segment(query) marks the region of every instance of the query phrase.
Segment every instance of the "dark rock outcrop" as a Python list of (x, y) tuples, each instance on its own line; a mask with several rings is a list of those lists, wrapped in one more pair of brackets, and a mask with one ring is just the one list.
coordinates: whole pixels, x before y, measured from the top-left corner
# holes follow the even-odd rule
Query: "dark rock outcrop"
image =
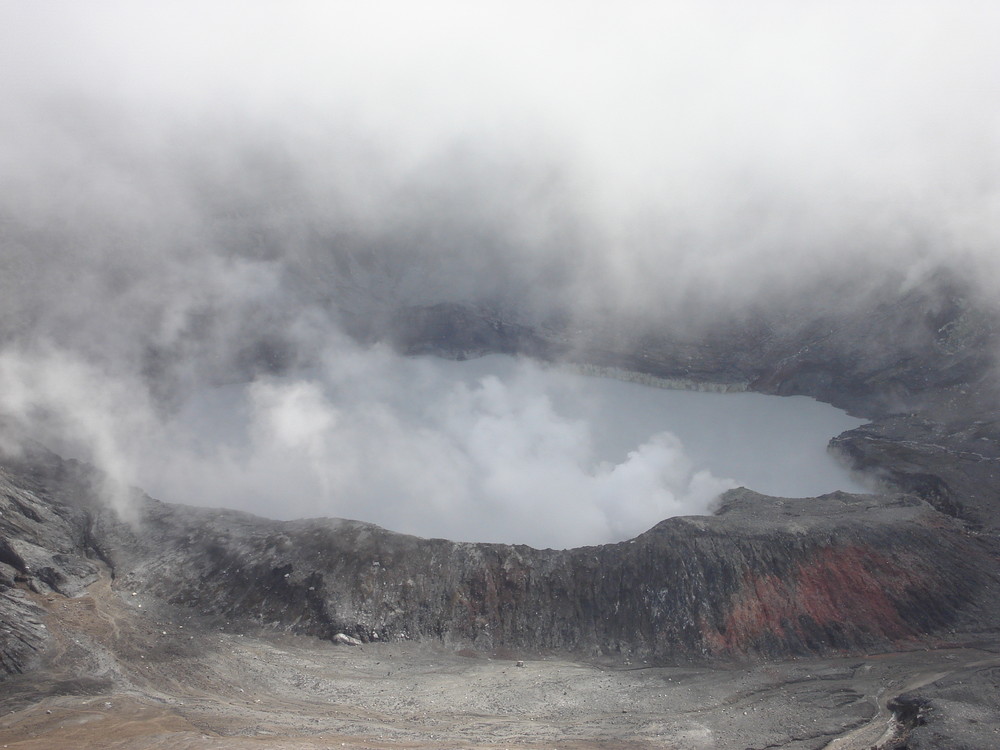
[[(67, 596), (77, 595), (98, 577), (100, 558), (90, 536), (90, 515), (81, 504), (87, 496), (82, 473), (72, 464), (42, 450), (36, 449), (0, 469), (0, 674), (23, 672), (31, 668), (38, 653), (48, 639), (41, 609), (26, 593), (55, 593)], [(69, 502), (61, 493), (68, 489)]]
[(942, 747), (951, 750), (979, 750), (997, 746), (1000, 730), (1000, 668), (995, 665), (962, 669), (918, 690), (904, 693), (889, 700), (888, 707), (894, 714), (900, 728), (898, 739), (886, 745), (884, 750), (937, 750)]

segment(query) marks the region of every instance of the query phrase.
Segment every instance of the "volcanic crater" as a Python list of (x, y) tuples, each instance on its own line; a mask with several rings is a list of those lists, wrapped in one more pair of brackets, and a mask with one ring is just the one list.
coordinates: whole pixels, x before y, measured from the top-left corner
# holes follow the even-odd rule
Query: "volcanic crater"
[(880, 490), (869, 494), (776, 499), (742, 488), (725, 493), (712, 516), (670, 518), (626, 542), (564, 550), (416, 538), (351, 520), (272, 521), (243, 513), (165, 503), (133, 491), (134, 518), (121, 518), (99, 498), (99, 470), (26, 441), (2, 459), (0, 501), (0, 740), (8, 747), (494, 747), (859, 748), (994, 747), (999, 741), (1000, 512), (996, 476), (1000, 450), (996, 370), (997, 312), (953, 279), (938, 278), (916, 290), (872, 296), (868, 305), (811, 317), (753, 315), (687, 334), (618, 326), (614, 331), (513, 323), (494, 310), (459, 304), (410, 307), (351, 331), (362, 344), (381, 341), (404, 353), (458, 358), (504, 353), (628, 372), (674, 383), (810, 396), (871, 421), (831, 440), (831, 451)]

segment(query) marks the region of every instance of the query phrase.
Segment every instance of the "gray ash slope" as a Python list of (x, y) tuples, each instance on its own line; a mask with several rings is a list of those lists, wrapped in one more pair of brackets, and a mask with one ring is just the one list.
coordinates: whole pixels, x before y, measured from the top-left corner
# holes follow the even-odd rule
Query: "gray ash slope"
[(401, 310), (390, 327), (357, 335), (390, 339), (403, 352), (461, 357), (504, 351), (607, 366), (695, 383), (721, 383), (766, 393), (811, 395), (873, 421), (836, 438), (831, 445), (850, 465), (881, 481), (884, 493), (788, 500), (737, 490), (727, 493), (714, 516), (669, 519), (629, 542), (563, 551), (419, 539), (358, 522), (337, 520), (271, 521), (240, 513), (167, 504), (136, 494), (139, 523), (123, 523), (95, 499), (93, 470), (33, 446), (4, 462), (0, 478), (0, 669), (8, 673), (29, 671), (47, 636), (26, 589), (73, 596), (109, 566), (119, 589), (134, 591), (225, 627), (285, 630), (327, 638), (344, 631), (363, 640), (426, 639), (481, 649), (511, 648), (642, 657), (664, 662), (696, 658), (767, 657), (902, 648), (995, 633), (1000, 622), (1000, 507), (996, 477), (1000, 437), (993, 355), (998, 346), (994, 313), (978, 307), (952, 282), (943, 282), (834, 317), (793, 323), (772, 318), (732, 323), (705, 335), (682, 337), (622, 329), (571, 336), (563, 325), (531, 326), (508, 322), (495, 312), (456, 304)]

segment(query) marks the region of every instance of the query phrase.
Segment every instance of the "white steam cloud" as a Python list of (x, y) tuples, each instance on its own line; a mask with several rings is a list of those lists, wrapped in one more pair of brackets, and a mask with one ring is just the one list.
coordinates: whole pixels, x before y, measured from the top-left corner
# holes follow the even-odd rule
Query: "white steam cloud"
[[(93, 369), (60, 351), (43, 347), (37, 352), (0, 351), (0, 390), (2, 394), (3, 416), (45, 440), (54, 448), (80, 452), (82, 447), (87, 458), (103, 470), (99, 488), (95, 487), (123, 519), (135, 520), (130, 500), (131, 486), (135, 480), (135, 466), (122, 438), (126, 436), (140, 437), (150, 425), (148, 408), (143, 402), (142, 392), (129, 392), (120, 381), (109, 381)], [(17, 450), (17, 444), (5, 448)]]
[(356, 347), (341, 331), (376, 330), (405, 305), (470, 301), (532, 324), (556, 319), (584, 327), (605, 319), (687, 327), (754, 305), (845, 305), (876, 288), (916, 286), (944, 265), (995, 296), (1000, 242), (1000, 6), (991, 2), (792, 3), (500, 2), (18, 2), (0, 0), (0, 410), (55, 444), (71, 444), (105, 470), (116, 488), (138, 480), (183, 423), (176, 417), (211, 386), (248, 382), (250, 400), (232, 399), (248, 440), (232, 442), (205, 416), (200, 447), (161, 452), (172, 474), (196, 477), (202, 494), (167, 499), (216, 505), (242, 474), (285, 506), (309, 510), (312, 497), (345, 496), (362, 484), (376, 505), (417, 525), (426, 503), (440, 503), (443, 519), (470, 490), (484, 519), (496, 520), (495, 506), (558, 514), (562, 497), (586, 498), (573, 520), (578, 539), (636, 528), (609, 499), (629, 494), (664, 515), (701, 506), (722, 482), (692, 470), (682, 448), (663, 436), (636, 445), (635, 454), (608, 465), (594, 464), (587, 430), (523, 391), (491, 381), (455, 389), (422, 422), (386, 405), (415, 387), (386, 352)]
[(551, 391), (573, 387), (573, 377), (522, 361), (502, 376), (487, 374), (470, 379), (455, 376), (456, 365), (404, 359), (380, 347), (366, 351), (343, 342), (317, 369), (289, 378), (266, 378), (203, 392), (156, 432), (122, 441), (144, 486), (159, 497), (245, 509), (281, 518), (328, 515), (365, 519), (396, 530), (428, 536), (564, 547), (626, 539), (675, 514), (706, 513), (711, 501), (735, 484), (693, 464), (677, 437), (663, 432), (650, 435), (619, 461), (605, 461), (595, 446), (593, 422), (556, 411)]

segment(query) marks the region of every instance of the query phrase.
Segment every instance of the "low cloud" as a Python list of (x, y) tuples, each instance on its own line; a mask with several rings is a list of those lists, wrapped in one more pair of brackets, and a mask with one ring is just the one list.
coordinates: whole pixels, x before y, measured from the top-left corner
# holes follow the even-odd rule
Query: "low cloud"
[(369, 350), (343, 345), (306, 377), (270, 378), (202, 393), (152, 441), (132, 443), (133, 457), (146, 486), (162, 497), (180, 501), (226, 505), (284, 518), (325, 515), (358, 518), (417, 535), (566, 547), (630, 538), (667, 516), (705, 512), (714, 497), (734, 484), (692, 464), (679, 440), (668, 433), (654, 434), (618, 462), (604, 461), (595, 448), (592, 423), (557, 411), (548, 394), (556, 387), (572, 387), (573, 378), (521, 361), (502, 376), (456, 377), (455, 365), (404, 359), (379, 347)]
[[(347, 515), (361, 485), (389, 527), (420, 529), (421, 504), (441, 507), (444, 519), (473, 491), (486, 508), (561, 508), (540, 498), (585, 498), (572, 519), (581, 540), (639, 526), (601, 498), (630, 494), (659, 514), (700, 507), (714, 482), (686, 465), (682, 448), (661, 435), (609, 467), (590, 464), (587, 429), (506, 382), (470, 384), (439, 399), (429, 422), (404, 417), (390, 404), (414, 385), (392, 373), (407, 370), (383, 350), (360, 351), (342, 332), (377, 326), (407, 305), (468, 301), (522, 322), (697, 328), (750, 309), (825, 310), (853, 306), (864, 295), (917, 287), (944, 267), (996, 298), (1000, 236), (1000, 52), (992, 35), (1000, 9), (982, 2), (860, 4), (720, 3), (423, 3), (123, 3), (111, 0), (86, 4), (6, 3), (0, 42), (0, 299), (1, 411), (57, 442), (77, 443), (119, 483), (132, 482), (156, 460), (129, 447), (180, 440), (168, 460), (201, 481), (182, 493), (189, 502), (220, 505), (243, 474), (304, 513), (332, 496)], [(233, 399), (246, 439), (232, 440), (204, 419), (197, 441), (177, 418), (212, 387), (236, 383)]]

